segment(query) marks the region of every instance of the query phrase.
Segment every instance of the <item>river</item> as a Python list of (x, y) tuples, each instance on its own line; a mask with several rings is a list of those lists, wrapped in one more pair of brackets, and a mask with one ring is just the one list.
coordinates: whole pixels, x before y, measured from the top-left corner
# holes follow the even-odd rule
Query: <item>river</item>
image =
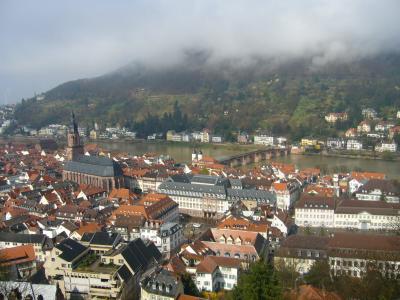
[[(348, 158), (320, 156), (294, 155), (273, 159), (276, 161), (295, 164), (298, 169), (310, 167), (319, 167), (324, 171), (338, 172), (336, 170), (358, 170), (378, 172), (382, 172), (387, 174), (388, 178), (396, 179), (400, 179), (400, 161), (394, 161), (375, 160), (358, 158)], [(191, 156), (194, 146), (190, 144), (178, 143), (148, 142), (123, 142), (101, 141), (95, 141), (99, 146), (109, 151), (120, 151), (139, 155), (150, 152), (160, 154), (165, 154), (170, 156), (178, 162), (190, 162)], [(212, 145), (195, 145), (202, 150), (204, 155), (211, 156), (215, 158), (225, 157), (235, 154), (254, 150), (254, 146), (227, 145)]]

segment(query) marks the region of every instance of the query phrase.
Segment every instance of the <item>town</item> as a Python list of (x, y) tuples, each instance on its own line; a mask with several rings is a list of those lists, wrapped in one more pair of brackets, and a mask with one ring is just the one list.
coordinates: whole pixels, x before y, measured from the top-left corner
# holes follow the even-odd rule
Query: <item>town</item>
[[(293, 154), (311, 153), (323, 153), (331, 155), (359, 155), (392, 160), (398, 157), (398, 146), (400, 139), (400, 110), (389, 121), (379, 117), (378, 113), (373, 108), (366, 108), (361, 111), (363, 119), (356, 128), (343, 128), (341, 136), (331, 137), (326, 138), (305, 136), (296, 141), (289, 142), (287, 137), (275, 135), (271, 132), (260, 130), (251, 134), (240, 130), (235, 137), (235, 143), (244, 145), (251, 144), (263, 146), (283, 148), (290, 146)], [(23, 125), (18, 125), (13, 117), (14, 109), (13, 105), (0, 106), (0, 134), (65, 140), (69, 127), (65, 124), (51, 124), (36, 130)], [(225, 141), (222, 135), (216, 134), (207, 128), (200, 131), (186, 132), (177, 132), (173, 130), (169, 130), (164, 133), (156, 132), (146, 137), (148, 141), (163, 141), (178, 143), (198, 143), (211, 144), (232, 143), (231, 141)], [(136, 139), (137, 133), (123, 127), (105, 127), (95, 122), (92, 127), (78, 127), (79, 136), (92, 140), (131, 141)], [(348, 120), (347, 112), (333, 112), (324, 116), (325, 121), (333, 127), (342, 127)]]
[[(8, 281), (0, 281), (0, 296), (19, 295), (25, 299), (222, 299), (238, 291), (242, 281), (260, 264), (273, 266), (281, 283), (282, 294), (289, 299), (329, 299), (345, 299), (353, 294), (341, 295), (339, 290), (328, 291), (324, 285), (312, 280), (311, 274), (317, 272), (320, 280), (324, 275), (315, 268), (326, 267), (328, 276), (356, 282), (372, 274), (390, 282), (400, 279), (400, 182), (377, 171), (323, 173), (319, 168), (299, 168), (295, 165), (268, 160), (248, 168), (234, 168), (206, 155), (199, 149), (194, 149), (189, 163), (177, 163), (172, 157), (150, 153), (141, 154), (105, 151), (94, 143), (84, 143), (88, 129), (80, 127), (73, 112), (70, 125), (50, 125), (32, 134), (44, 137), (30, 142), (5, 141), (0, 147), (0, 268)], [(340, 139), (330, 139), (323, 145), (335, 149), (362, 150), (363, 146), (355, 142), (359, 134), (379, 135), (379, 141), (399, 133), (399, 125), (378, 121), (372, 110), (365, 110), (365, 119), (358, 128), (346, 130), (347, 143)], [(169, 131), (165, 139), (175, 141), (198, 139), (202, 142), (221, 143), (221, 138), (204, 131), (188, 135)], [(93, 141), (105, 134), (109, 138), (134, 137), (134, 132), (110, 127), (102, 133), (96, 125), (89, 134)], [(254, 136), (254, 142), (266, 146), (287, 147), (286, 138), (259, 134)], [(320, 141), (306, 138), (301, 140), (302, 150), (321, 147)], [(381, 142), (375, 146), (376, 151), (397, 151), (397, 144)], [(2, 115), (5, 130), (14, 124), (4, 107)], [(338, 122), (346, 114), (331, 114), (326, 116), (327, 122)], [(61, 147), (52, 136), (66, 135), (66, 147)], [(240, 132), (238, 142), (249, 143), (248, 135)], [(376, 124), (372, 134), (371, 125)]]

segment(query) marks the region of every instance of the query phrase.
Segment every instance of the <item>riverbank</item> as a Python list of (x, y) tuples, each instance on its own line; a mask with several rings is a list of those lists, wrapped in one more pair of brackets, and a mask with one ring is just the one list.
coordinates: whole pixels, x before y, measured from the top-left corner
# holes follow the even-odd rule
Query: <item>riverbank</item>
[(333, 157), (351, 159), (355, 159), (376, 160), (391, 161), (395, 162), (400, 161), (400, 155), (397, 153), (379, 153), (371, 151), (364, 151), (358, 152), (350, 151), (332, 152), (323, 151), (319, 153), (304, 152), (302, 153), (291, 153), (291, 155), (315, 156), (329, 157)]
[[(191, 156), (194, 148), (201, 149), (204, 155), (213, 157), (217, 159), (242, 153), (261, 148), (256, 145), (247, 145), (231, 144), (227, 143), (223, 144), (208, 144), (196, 143), (176, 142), (137, 140), (86, 140), (86, 144), (93, 143), (97, 144), (106, 151), (125, 152), (134, 155), (140, 155), (147, 153), (166, 154), (173, 158), (178, 162), (187, 163), (191, 162)], [(369, 171), (382, 172), (388, 175), (389, 178), (400, 179), (399, 161), (390, 161), (358, 155), (346, 155), (334, 153), (318, 154), (308, 154), (294, 155), (293, 152), (290, 156), (278, 157), (272, 159), (275, 161), (294, 164), (298, 169), (302, 169), (312, 167), (318, 167), (322, 170), (326, 170), (330, 172), (337, 172), (362, 171)], [(19, 136), (4, 139), (0, 138), (0, 142), (5, 143), (5, 142), (28, 143), (35, 144), (41, 138), (35, 137), (24, 137)], [(65, 145), (65, 140), (57, 140), (60, 146)]]

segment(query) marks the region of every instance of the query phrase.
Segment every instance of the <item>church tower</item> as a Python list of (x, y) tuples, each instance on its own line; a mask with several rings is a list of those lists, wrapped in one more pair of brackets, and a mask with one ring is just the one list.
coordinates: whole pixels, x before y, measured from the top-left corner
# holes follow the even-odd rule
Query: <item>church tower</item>
[(78, 130), (78, 126), (76, 122), (74, 113), (72, 111), (71, 116), (71, 126), (68, 131), (67, 136), (67, 159), (70, 160), (75, 160), (78, 156), (83, 155), (84, 155), (84, 147), (82, 142), (81, 141), (80, 136)]

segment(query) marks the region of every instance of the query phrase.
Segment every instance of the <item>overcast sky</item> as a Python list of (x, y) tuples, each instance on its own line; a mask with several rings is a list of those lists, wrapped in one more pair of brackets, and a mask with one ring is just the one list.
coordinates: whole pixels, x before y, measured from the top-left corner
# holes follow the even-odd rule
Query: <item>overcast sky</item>
[(243, 1), (225, 0), (167, 0), (163, 1), (139, 0), (114, 1), (90, 0), (38, 0), (32, 1), (0, 0), (0, 103), (19, 101), (23, 97), (29, 97), (49, 89), (65, 81), (104, 74), (133, 61), (141, 61), (155, 66), (174, 63), (180, 60), (184, 51), (196, 49), (207, 50), (211, 55), (211, 62), (230, 57), (244, 62), (253, 56), (284, 59), (312, 55), (314, 64), (318, 65), (337, 60), (346, 60), (400, 50), (400, 0), (277, 0)]

